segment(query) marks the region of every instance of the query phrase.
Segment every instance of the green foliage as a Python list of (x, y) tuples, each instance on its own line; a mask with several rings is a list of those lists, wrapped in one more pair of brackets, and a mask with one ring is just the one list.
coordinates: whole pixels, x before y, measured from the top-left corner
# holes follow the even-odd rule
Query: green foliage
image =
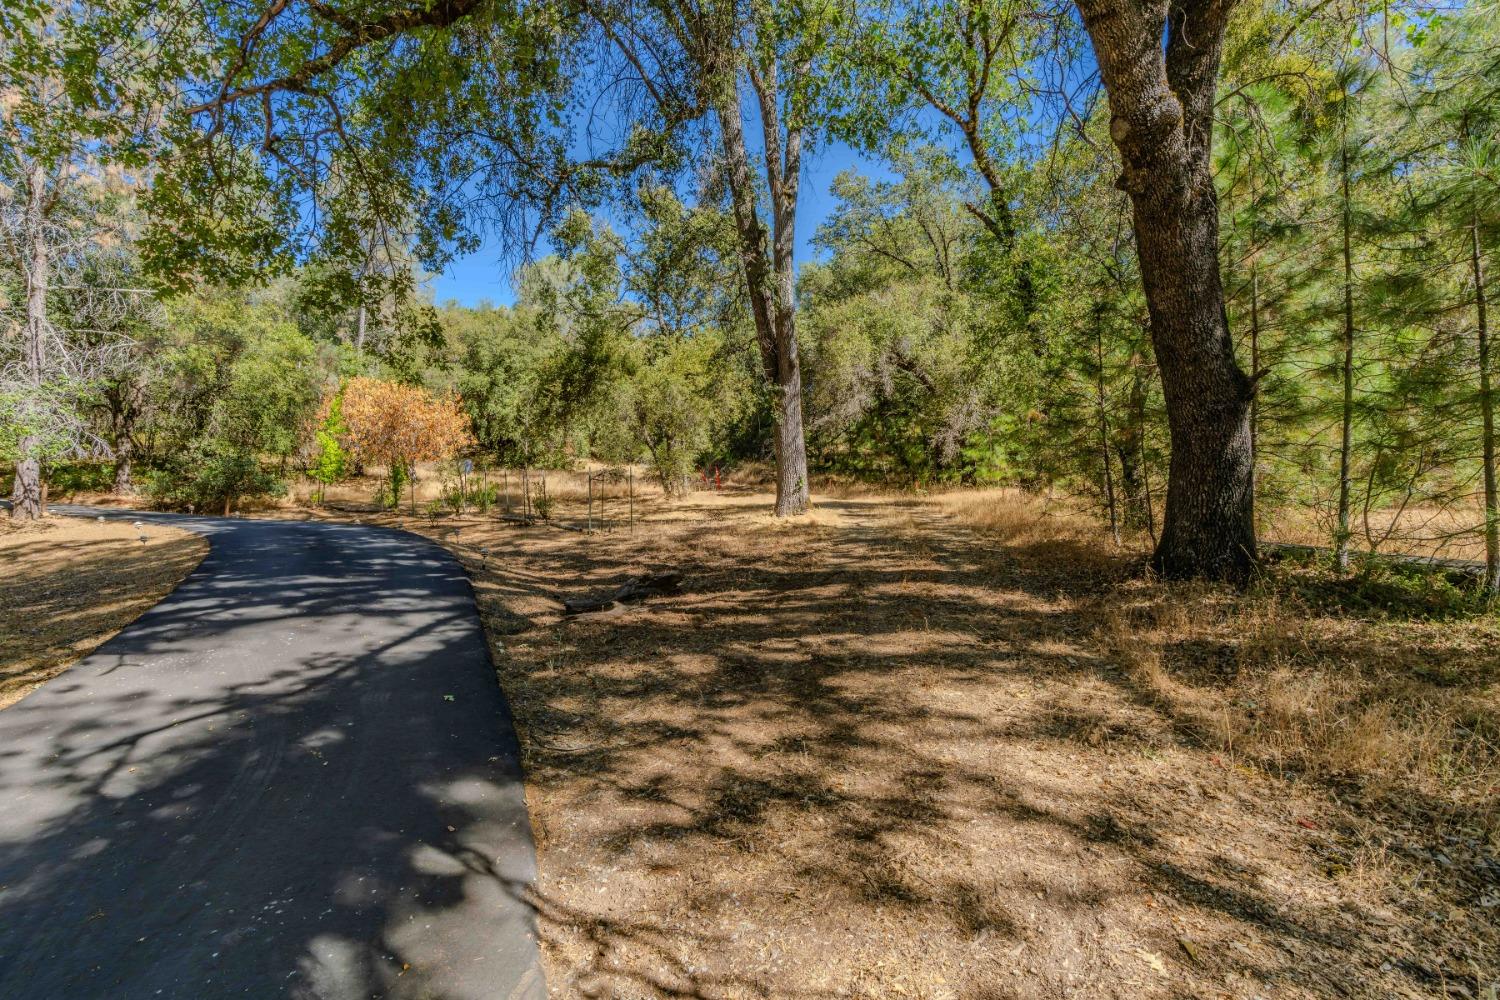
[(632, 432), (650, 457), (651, 465), (665, 492), (675, 495), (685, 493), (700, 461), (718, 448), (724, 428), (731, 426), (748, 402), (749, 385), (732, 379), (732, 369), (723, 364), (724, 341), (705, 332), (693, 337), (674, 337), (664, 334), (640, 343), (638, 360), (627, 395), (630, 410), (625, 415)]
[(152, 472), (147, 479), (146, 493), (156, 507), (212, 514), (224, 512), (241, 500), (280, 497), (286, 494), (286, 484), (264, 469), (256, 455), (239, 450), (223, 449), (212, 444), (202, 444), (179, 456), (170, 464)]
[(533, 486), (531, 501), (531, 506), (537, 517), (543, 520), (550, 520), (553, 507), (553, 497), (546, 492), (543, 483), (539, 482)]
[(246, 346), (231, 368), (212, 421), (218, 436), (243, 450), (252, 450), (279, 458), (289, 457), (298, 450), (300, 434), (320, 400), (320, 386), (312, 344), (293, 328), (280, 325)]
[[(883, 158), (880, 176), (840, 175), (793, 297), (809, 449), (814, 469), (903, 484), (1004, 482), (1062, 491), (1147, 533), (1156, 531), (1170, 462), (1164, 401), (1106, 106), (1087, 92), (1049, 101), (1055, 80), (1093, 86), (1080, 25), (1011, 0), (866, 5), (730, 4), (705, 20), (655, 0), (628, 9), (425, 5), (415, 27), (379, 4), (311, 8), (258, 25), (254, 47), (240, 45), (264, 11), (239, 3), (189, 9), (149, 66), (135, 28), (166, 25), (145, 3), (103, 8), (24, 5), (8, 17), (0, 71), (12, 141), (0, 153), (11, 219), (28, 163), (65, 164), (94, 186), (59, 199), (53, 226), (75, 235), (109, 214), (175, 299), (100, 323), (87, 294), (58, 293), (48, 315), (57, 327), (130, 339), (132, 366), (79, 365), (0, 390), (0, 456), (27, 448), (51, 463), (125, 440), (166, 503), (195, 504), (261, 486), (256, 469), (299, 467), (323, 485), (359, 470), (340, 400), (317, 410), (328, 389), (361, 378), (458, 398), (477, 438), (476, 459), (513, 467), (646, 461), (667, 491), (682, 491), (705, 463), (771, 456), (773, 399), (746, 278), (771, 252), (741, 231), (752, 208), (773, 244), (793, 207), (764, 174), (728, 183), (712, 109), (791, 143), (807, 156), (832, 135)], [(1265, 521), (1296, 507), (1333, 533), (1342, 492), (1353, 543), (1375, 550), (1399, 545), (1378, 514), (1407, 509), (1500, 519), (1492, 494), (1481, 512), (1483, 455), (1494, 452), (1495, 359), (1479, 337), (1500, 250), (1500, 23), (1489, 0), (1453, 10), (1300, 7), (1269, 1), (1239, 5), (1226, 42), (1214, 146), (1226, 312), (1243, 367), (1254, 370), (1257, 490)], [(421, 273), (475, 247), (483, 229), (517, 242), (544, 233), (551, 253), (519, 270), (514, 306), (432, 307), (420, 292)], [(71, 288), (136, 287), (141, 266), (109, 239), (66, 258)], [(632, 122), (613, 146), (576, 141), (595, 111)], [(10, 243), (0, 296), (10, 310), (27, 284)], [(441, 503), (489, 507), (494, 496), (472, 482), (446, 488)], [(145, 123), (146, 96), (202, 103)], [(413, 467), (395, 461), (382, 499), (399, 504)], [(137, 224), (134, 169), (147, 166), (149, 226)], [(1352, 334), (1348, 403), (1343, 391), (1345, 332)], [(779, 119), (758, 124), (761, 95)]]
[(350, 458), (340, 442), (348, 433), (348, 428), (342, 418), (342, 394), (334, 394), (329, 401), (325, 413), (315, 429), (313, 454), (307, 473), (315, 481), (326, 487), (347, 477), (350, 470)]
[(1496, 606), (1472, 572), (1461, 573), (1445, 567), (1378, 556), (1356, 556), (1351, 575), (1330, 573), (1326, 551), (1312, 551), (1283, 556), (1258, 585), (1261, 590), (1284, 597), (1291, 596), (1311, 611), (1391, 621), (1454, 621), (1496, 611)]
[(14, 461), (23, 457), (39, 458), (45, 462), (76, 456), (81, 449), (77, 429), (79, 401), (90, 398), (92, 384), (71, 378), (57, 377), (35, 384), (10, 386), (0, 385), (0, 460)]
[(482, 514), (488, 514), (498, 500), (498, 488), (493, 485), (484, 485), (476, 483), (471, 483), (461, 486), (455, 483), (445, 488), (440, 499), (441, 504), (456, 513), (460, 513), (467, 509), (473, 509)]
[(380, 505), (393, 510), (398, 509), (401, 502), (403, 490), (412, 482), (414, 477), (412, 471), (402, 463), (392, 463), (387, 470), (387, 476), (377, 500)]
[(49, 468), (48, 480), (51, 493), (55, 496), (83, 492), (105, 492), (112, 488), (114, 472), (111, 464), (92, 461), (75, 461), (55, 464)]

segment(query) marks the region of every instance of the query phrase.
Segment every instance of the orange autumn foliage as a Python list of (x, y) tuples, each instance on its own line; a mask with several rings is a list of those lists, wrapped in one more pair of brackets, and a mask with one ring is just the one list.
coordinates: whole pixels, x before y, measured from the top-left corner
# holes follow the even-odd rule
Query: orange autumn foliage
[[(417, 386), (366, 377), (354, 377), (345, 382), (342, 397), (342, 418), (347, 429), (339, 443), (365, 462), (407, 468), (418, 462), (447, 459), (474, 443), (469, 418), (456, 397), (437, 397)], [(331, 403), (331, 398), (323, 403), (325, 411)]]

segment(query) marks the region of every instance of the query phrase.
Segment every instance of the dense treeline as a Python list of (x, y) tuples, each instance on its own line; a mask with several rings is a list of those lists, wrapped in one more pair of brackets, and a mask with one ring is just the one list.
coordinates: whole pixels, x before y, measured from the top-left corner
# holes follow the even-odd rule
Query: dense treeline
[[(116, 89), (83, 101), (78, 80), (25, 45), (24, 18), (7, 21), (5, 200), (5, 455), (16, 462), (15, 509), (30, 505), (43, 468), (82, 455), (109, 455), (117, 490), (149, 489), (165, 503), (208, 505), (267, 490), (297, 469), (327, 481), (363, 462), (338, 402), (352, 378), (407, 384), (462, 407), (470, 426), (444, 450), (510, 466), (645, 460), (668, 492), (682, 491), (702, 464), (756, 458), (776, 464), (779, 513), (806, 506), (810, 470), (909, 484), (1004, 482), (1064, 491), (1095, 506), (1116, 530), (1150, 534), (1166, 571), (1238, 576), (1262, 532), (1292, 513), (1321, 527), (1343, 566), (1351, 549), (1484, 539), (1491, 586), (1500, 587), (1490, 275), (1500, 233), (1500, 21), (1492, 5), (1247, 4), (1092, 2), (1071, 6), (980, 0), (850, 11), (813, 5), (643, 3), (514, 17), (477, 0), (410, 12), (379, 2), (334, 17), (316, 7), (279, 21), (249, 4), (202, 28), (221, 48), (203, 50), (163, 29), (169, 11), (35, 6), (35, 19), (76, 33), (146, 31), (177, 61), (147, 72), (125, 58), (87, 70)], [(420, 292), (421, 273), (472, 247), (483, 229), (547, 251), (516, 272), (514, 306), (432, 305)], [(839, 141), (884, 161), (882, 177), (841, 174), (811, 262), (792, 268), (803, 154)], [(147, 124), (107, 111), (122, 106), (197, 104)], [(477, 49), (494, 54), (495, 75), (470, 72)], [(1196, 31), (1222, 46), (1184, 43)], [(152, 148), (173, 153), (145, 169)]]

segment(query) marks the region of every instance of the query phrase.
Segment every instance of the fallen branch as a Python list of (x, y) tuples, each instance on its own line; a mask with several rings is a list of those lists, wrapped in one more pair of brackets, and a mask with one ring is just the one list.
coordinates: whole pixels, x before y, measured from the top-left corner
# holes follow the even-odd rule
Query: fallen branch
[(616, 589), (610, 596), (594, 600), (574, 601), (562, 599), (565, 615), (576, 620), (588, 620), (613, 617), (623, 613), (625, 606), (652, 597), (679, 592), (682, 578), (676, 571), (657, 574), (649, 574), (631, 579)]

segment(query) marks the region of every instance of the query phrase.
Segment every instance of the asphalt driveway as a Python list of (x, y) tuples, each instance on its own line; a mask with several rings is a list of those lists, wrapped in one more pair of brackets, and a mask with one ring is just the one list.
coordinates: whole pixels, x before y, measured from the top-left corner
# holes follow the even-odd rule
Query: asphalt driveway
[(544, 997), (532, 909), (523, 897), (535, 869), (513, 730), (487, 651), (468, 580), (454, 560), (437, 546), (405, 533), (348, 525), (116, 513), (107, 516), (169, 522), (208, 535), (211, 553), (175, 592), (95, 652), (0, 716), (0, 997), (30, 1000), (269, 997), (337, 999)]

